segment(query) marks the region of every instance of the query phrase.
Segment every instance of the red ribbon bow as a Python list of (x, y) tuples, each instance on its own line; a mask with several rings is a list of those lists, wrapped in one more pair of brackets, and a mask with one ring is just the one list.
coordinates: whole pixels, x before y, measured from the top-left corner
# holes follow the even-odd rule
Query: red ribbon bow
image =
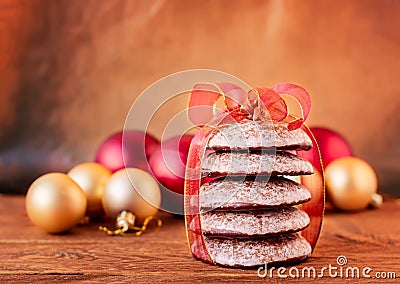
[[(292, 119), (288, 124), (289, 130), (300, 128), (308, 116), (311, 106), (311, 100), (307, 91), (303, 88), (297, 85), (290, 83), (280, 83), (270, 88), (256, 88), (247, 92), (237, 85), (230, 83), (218, 83), (214, 84), (208, 83), (203, 84), (196, 84), (193, 88), (190, 98), (188, 112), (189, 118), (194, 124), (202, 126), (210, 122), (216, 114), (216, 104), (218, 99), (222, 98), (226, 107), (225, 111), (238, 122), (246, 118), (256, 120), (282, 121), (290, 117)], [(293, 97), (298, 103), (302, 113), (300, 119), (294, 116), (289, 114), (287, 105), (282, 95), (287, 95)]]

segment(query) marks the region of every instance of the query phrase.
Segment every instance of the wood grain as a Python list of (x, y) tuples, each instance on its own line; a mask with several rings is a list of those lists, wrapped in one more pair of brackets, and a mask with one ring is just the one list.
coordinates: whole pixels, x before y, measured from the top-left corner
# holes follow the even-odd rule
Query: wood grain
[[(23, 196), (0, 195), (0, 283), (30, 283), (35, 282), (48, 283), (62, 281), (89, 283), (105, 282), (110, 283), (159, 283), (172, 282), (176, 283), (199, 282), (222, 283), (239, 282), (282, 282), (275, 273), (274, 278), (259, 278), (256, 270), (231, 269), (204, 264), (192, 258), (187, 245), (183, 219), (166, 214), (159, 214), (165, 223), (159, 230), (151, 230), (139, 237), (110, 237), (96, 230), (99, 224), (80, 225), (69, 234), (49, 235), (31, 224), (25, 212)], [(335, 260), (339, 255), (347, 256), (348, 264), (343, 267), (356, 266), (360, 268), (368, 266), (373, 269), (371, 275), (378, 271), (385, 272), (394, 271), (400, 278), (400, 205), (393, 200), (385, 201), (383, 208), (350, 214), (338, 213), (330, 213), (326, 215), (322, 235), (314, 253), (307, 262), (296, 266), (300, 271), (303, 267), (314, 267), (318, 270), (330, 264), (338, 266)], [(344, 278), (330, 278), (327, 273), (319, 280), (326, 283), (343, 282)], [(365, 282), (395, 283), (396, 280), (356, 279)], [(299, 282), (309, 283), (312, 279), (290, 279)]]

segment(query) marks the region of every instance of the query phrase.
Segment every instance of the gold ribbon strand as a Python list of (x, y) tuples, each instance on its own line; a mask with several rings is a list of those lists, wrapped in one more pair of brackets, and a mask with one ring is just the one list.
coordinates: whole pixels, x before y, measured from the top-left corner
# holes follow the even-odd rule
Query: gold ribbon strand
[(127, 235), (130, 230), (135, 231), (131, 234), (138, 236), (142, 235), (143, 232), (147, 229), (150, 222), (152, 221), (156, 222), (157, 227), (162, 227), (162, 220), (154, 216), (150, 216), (146, 217), (144, 221), (142, 226), (136, 226), (135, 224), (136, 216), (132, 213), (128, 211), (122, 211), (118, 216), (116, 220), (116, 228), (118, 229), (112, 230), (109, 229), (105, 226), (99, 226), (99, 230), (106, 233), (106, 234), (111, 236), (120, 235)]

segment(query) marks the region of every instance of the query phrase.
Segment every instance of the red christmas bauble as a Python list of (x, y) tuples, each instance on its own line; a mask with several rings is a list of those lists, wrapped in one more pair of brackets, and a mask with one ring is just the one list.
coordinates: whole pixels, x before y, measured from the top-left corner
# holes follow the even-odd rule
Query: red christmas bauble
[(148, 165), (147, 161), (150, 156), (159, 146), (159, 141), (151, 135), (138, 130), (128, 130), (130, 131), (118, 132), (109, 137), (102, 143), (97, 151), (95, 158), (95, 161), (103, 165), (107, 168), (114, 172), (123, 168), (128, 167), (140, 168), (140, 169), (148, 171)]
[(162, 143), (152, 155), (149, 160), (149, 165), (153, 174), (159, 182), (170, 190), (183, 195), (184, 189), (184, 181), (187, 157), (191, 141), (193, 137), (192, 135), (184, 135), (171, 138)]
[(323, 165), (325, 169), (328, 164), (335, 160), (339, 158), (345, 157), (352, 156), (352, 151), (350, 146), (343, 136), (332, 130), (326, 128), (316, 127), (311, 127), (310, 129), (314, 136), (318, 144), (321, 154)]

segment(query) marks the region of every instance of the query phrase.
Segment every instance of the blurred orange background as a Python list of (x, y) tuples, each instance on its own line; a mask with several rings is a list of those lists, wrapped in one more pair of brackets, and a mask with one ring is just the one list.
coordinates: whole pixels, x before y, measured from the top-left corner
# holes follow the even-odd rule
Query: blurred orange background
[[(311, 93), (313, 104), (308, 125), (328, 127), (341, 133), (350, 143), (355, 154), (369, 162), (377, 171), (381, 191), (400, 195), (400, 134), (400, 91), (397, 85), (400, 68), (400, 1), (382, 0), (317, 1), (313, 0), (225, 1), (140, 1), (118, 0), (103, 1), (1, 0), (0, 6), (0, 191), (25, 192), (27, 184), (42, 173), (56, 170), (64, 171), (80, 162), (93, 160), (96, 149), (107, 136), (122, 129), (127, 114), (136, 97), (153, 82), (169, 74), (186, 69), (199, 68), (215, 69), (235, 75), (252, 86), (270, 86), (283, 81), (299, 84)], [(155, 124), (150, 132), (160, 139), (162, 129)]]

